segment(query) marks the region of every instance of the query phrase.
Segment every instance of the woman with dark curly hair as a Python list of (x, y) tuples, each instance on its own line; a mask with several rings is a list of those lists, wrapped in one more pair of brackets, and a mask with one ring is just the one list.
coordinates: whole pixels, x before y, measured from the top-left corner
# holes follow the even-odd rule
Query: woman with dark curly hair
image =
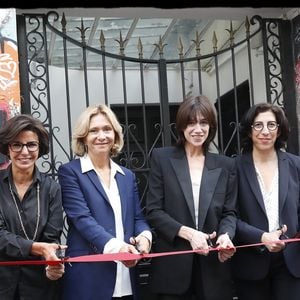
[(241, 123), (242, 154), (237, 157), (238, 181), (238, 220), (235, 241), (236, 245), (263, 243), (263, 246), (245, 248), (238, 250), (232, 261), (238, 297), (239, 300), (281, 300), (285, 299), (294, 300), (300, 299), (300, 243), (284, 243), (284, 237), (294, 237), (300, 228), (300, 157), (285, 151), (289, 130), (288, 120), (282, 108), (276, 105), (265, 103), (258, 103), (249, 109)]

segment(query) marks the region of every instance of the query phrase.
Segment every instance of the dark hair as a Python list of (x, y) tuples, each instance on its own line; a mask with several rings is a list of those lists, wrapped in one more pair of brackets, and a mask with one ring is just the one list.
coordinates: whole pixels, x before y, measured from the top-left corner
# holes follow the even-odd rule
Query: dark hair
[(186, 143), (186, 139), (185, 139), (183, 131), (187, 128), (188, 124), (197, 119), (197, 116), (201, 114), (207, 121), (210, 127), (208, 136), (206, 140), (203, 145), (204, 154), (208, 151), (210, 143), (215, 137), (217, 129), (217, 115), (216, 110), (214, 106), (205, 95), (198, 95), (200, 96), (186, 98), (181, 104), (177, 112), (176, 119), (176, 127), (178, 138), (177, 145), (182, 146)]
[(269, 111), (275, 115), (276, 121), (279, 125), (278, 130), (278, 136), (274, 146), (276, 150), (286, 147), (286, 144), (290, 130), (289, 123), (282, 108), (276, 105), (268, 103), (258, 103), (250, 108), (246, 113), (242, 119), (240, 127), (241, 141), (241, 147), (243, 152), (248, 152), (252, 151), (253, 147), (253, 142), (251, 137), (252, 129), (251, 125), (252, 125), (257, 115)]
[(0, 130), (0, 152), (5, 155), (8, 155), (8, 148), (10, 143), (13, 142), (18, 134), (23, 131), (31, 131), (37, 134), (39, 142), (39, 157), (49, 152), (49, 136), (48, 132), (44, 127), (40, 120), (37, 119), (30, 115), (23, 114), (19, 114), (9, 119)]

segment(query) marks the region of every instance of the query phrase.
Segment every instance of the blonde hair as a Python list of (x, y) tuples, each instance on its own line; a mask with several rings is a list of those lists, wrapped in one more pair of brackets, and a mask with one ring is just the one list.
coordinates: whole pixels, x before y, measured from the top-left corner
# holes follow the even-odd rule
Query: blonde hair
[(88, 134), (90, 125), (91, 118), (99, 114), (102, 114), (107, 117), (108, 120), (111, 124), (115, 133), (115, 142), (111, 150), (111, 156), (115, 156), (120, 152), (123, 147), (124, 143), (123, 137), (122, 128), (115, 114), (110, 108), (105, 105), (91, 105), (84, 110), (80, 115), (75, 124), (72, 139), (72, 149), (75, 154), (79, 156), (83, 156), (87, 151), (86, 146), (84, 140)]

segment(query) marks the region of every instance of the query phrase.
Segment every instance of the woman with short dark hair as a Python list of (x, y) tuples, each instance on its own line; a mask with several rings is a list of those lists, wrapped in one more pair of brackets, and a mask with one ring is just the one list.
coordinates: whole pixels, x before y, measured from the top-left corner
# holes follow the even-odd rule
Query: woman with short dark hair
[[(0, 261), (34, 260), (60, 260), (56, 255), (56, 250), (65, 246), (60, 246), (60, 238), (63, 227), (63, 212), (61, 200), (61, 190), (59, 184), (47, 175), (41, 173), (35, 164), (38, 158), (49, 151), (49, 137), (47, 131), (39, 120), (29, 115), (22, 115), (12, 116), (0, 130), (0, 152), (8, 157), (11, 162), (7, 169), (0, 171)], [(52, 266), (36, 265), (0, 266), (0, 299), (11, 300), (42, 300), (50, 300), (59, 299), (59, 284), (57, 280), (64, 274), (64, 265), (60, 263)]]
[(265, 245), (254, 247), (246, 247), (238, 251), (232, 260), (238, 300), (281, 300), (285, 299), (294, 300), (300, 299), (300, 242), (286, 244), (283, 240), (288, 237), (293, 238), (300, 229), (300, 157), (287, 152), (285, 148), (290, 130), (288, 120), (282, 108), (277, 105), (268, 103), (258, 103), (248, 110), (241, 122), (242, 154), (236, 157), (238, 176), (238, 217), (235, 241), (236, 245), (245, 245), (261, 243)]

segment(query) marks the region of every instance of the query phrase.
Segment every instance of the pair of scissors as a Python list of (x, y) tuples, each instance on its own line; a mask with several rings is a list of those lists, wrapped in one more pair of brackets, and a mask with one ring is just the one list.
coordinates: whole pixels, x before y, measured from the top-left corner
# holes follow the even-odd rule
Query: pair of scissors
[(130, 239), (129, 240), (132, 245), (135, 246), (135, 247), (137, 251), (141, 252), (140, 249), (139, 244), (136, 239), (135, 237), (130, 237)]
[[(58, 245), (58, 249), (56, 249), (56, 256), (60, 259), (62, 263), (66, 263), (64, 262), (70, 257), (66, 257), (65, 254), (65, 249), (62, 248), (61, 245)], [(67, 263), (71, 266), (72, 266), (70, 262)]]

